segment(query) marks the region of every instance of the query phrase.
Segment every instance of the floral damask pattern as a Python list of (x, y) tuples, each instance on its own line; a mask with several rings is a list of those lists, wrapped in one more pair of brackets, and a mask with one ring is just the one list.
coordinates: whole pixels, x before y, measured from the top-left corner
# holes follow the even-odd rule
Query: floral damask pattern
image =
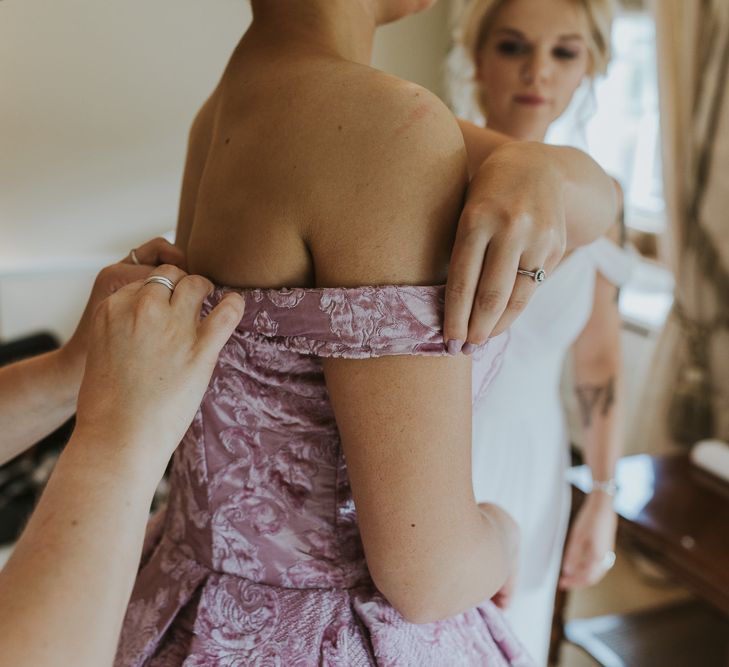
[[(116, 667), (184, 667), (222, 666), (339, 667), (415, 665), (528, 665), (528, 660), (491, 603), (446, 621), (422, 626), (410, 625), (376, 592), (368, 575), (339, 438), (322, 371), (322, 357), (367, 358), (388, 355), (443, 355), (444, 349), (440, 327), (444, 287), (381, 287), (346, 289), (247, 290), (246, 316), (224, 349), (200, 409), (175, 456), (169, 505), (151, 528), (140, 573), (126, 617)], [(497, 370), (502, 345), (497, 340), (480, 351), (475, 361), (481, 390)], [(218, 288), (205, 306), (210, 309), (226, 292)]]

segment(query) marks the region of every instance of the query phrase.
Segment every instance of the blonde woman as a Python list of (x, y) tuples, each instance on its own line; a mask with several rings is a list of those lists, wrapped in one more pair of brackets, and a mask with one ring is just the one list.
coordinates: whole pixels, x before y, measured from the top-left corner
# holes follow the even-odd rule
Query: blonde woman
[[(556, 585), (568, 588), (587, 586), (599, 581), (612, 564), (616, 521), (612, 505), (614, 467), (620, 448), (620, 367), (617, 286), (627, 279), (631, 261), (615, 242), (621, 238), (619, 224), (605, 237), (569, 255), (537, 291), (523, 315), (513, 324), (500, 375), (474, 408), (474, 484), (477, 500), (496, 502), (512, 514), (523, 532), (518, 579), (506, 612), (516, 633), (539, 663), (546, 664), (550, 623)], [(474, 64), (476, 99), (490, 128), (522, 140), (542, 142), (551, 124), (562, 115), (582, 82), (605, 72), (608, 63), (612, 12), (609, 0), (476, 0), (466, 10), (462, 43)], [(572, 351), (574, 386), (581, 407), (586, 457), (595, 484), (578, 516), (567, 545), (563, 570), (559, 573), (569, 507), (568, 489), (563, 474), (567, 463), (568, 437), (559, 390), (563, 361)]]

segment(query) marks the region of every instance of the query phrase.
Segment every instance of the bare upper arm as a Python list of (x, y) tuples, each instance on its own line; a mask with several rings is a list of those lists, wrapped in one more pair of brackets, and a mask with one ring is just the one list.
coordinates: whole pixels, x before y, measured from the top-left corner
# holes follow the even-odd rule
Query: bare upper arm
[(331, 162), (327, 166), (330, 200), (321, 204), (323, 224), (314, 224), (305, 234), (313, 258), (317, 286), (354, 286), (364, 284), (435, 284), (445, 282), (448, 262), (467, 185), (467, 168), (465, 147), (457, 124), (451, 112), (431, 93), (410, 83), (394, 87), (387, 81), (382, 91), (369, 95), (378, 101), (362, 109), (362, 118), (348, 121), (362, 128), (345, 134), (346, 150), (333, 150), (321, 157)]
[(472, 176), (489, 156), (493, 150), (507, 142), (512, 141), (510, 137), (490, 129), (478, 126), (471, 122), (459, 118), (458, 123), (460, 127), (467, 151), (468, 161), (469, 175)]
[[(478, 534), (478, 517), (471, 484), (471, 358), (389, 357), (369, 360), (324, 360), (325, 374), (346, 457), (367, 560), (375, 582), (392, 603), (407, 608), (407, 599), (426, 583), (436, 596), (441, 574), (456, 549), (466, 554), (471, 536)], [(394, 119), (384, 113), (383, 132), (387, 138), (385, 146), (366, 148), (358, 155), (360, 172), (368, 175), (352, 210), (362, 212), (323, 232), (314, 233), (311, 242), (319, 285), (342, 285), (401, 283), (418, 284), (442, 282), (466, 183), (465, 153), (459, 130), (450, 112), (428, 96), (402, 100), (402, 107), (393, 111)]]
[(195, 214), (198, 191), (201, 179), (211, 142), (213, 130), (215, 109), (215, 92), (206, 101), (197, 113), (190, 130), (180, 198), (175, 244), (186, 252)]

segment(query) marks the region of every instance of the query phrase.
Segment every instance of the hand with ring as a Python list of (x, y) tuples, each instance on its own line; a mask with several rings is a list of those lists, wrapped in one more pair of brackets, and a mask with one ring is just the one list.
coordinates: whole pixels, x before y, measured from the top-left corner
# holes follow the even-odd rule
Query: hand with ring
[[(152, 496), (173, 452), (193, 418), (209, 382), (220, 351), (242, 318), (245, 303), (239, 294), (228, 294), (201, 320), (201, 305), (214, 286), (205, 278), (187, 275), (178, 267), (162, 265), (149, 278), (126, 285), (102, 302), (91, 319), (86, 368), (78, 399), (76, 427), (57, 463), (36, 509), (0, 576), (0, 653), (3, 664), (50, 667), (59, 664), (112, 665), (118, 641), (118, 634), (136, 575)], [(79, 590), (103, 591), (103, 595), (69, 595)], [(38, 641), (27, 642), (29, 636), (41, 637)]]
[[(147, 466), (153, 458), (152, 472), (161, 476), (173, 450), (182, 438), (201, 400), (221, 349), (242, 317), (244, 306), (242, 296), (230, 293), (201, 321), (200, 314), (202, 304), (214, 286), (202, 276), (188, 276), (178, 267), (163, 265), (155, 269), (151, 276), (123, 287), (98, 307), (91, 329), (88, 359), (78, 401), (77, 431), (91, 441), (101, 442), (112, 432), (117, 440), (132, 443), (158, 443), (143, 455)], [(136, 457), (138, 453), (131, 451), (118, 456)]]
[[(558, 265), (566, 250), (593, 240), (605, 231), (614, 220), (616, 193), (611, 179), (586, 156), (567, 152), (567, 160), (555, 153), (566, 149), (529, 142), (507, 142), (495, 148), (474, 172), (458, 227), (451, 257), (446, 294), (444, 336), (449, 352), (471, 353), (477, 346), (506, 329), (528, 304), (536, 289)], [(478, 151), (479, 133), (486, 131), (471, 127), (464, 133), (469, 153)], [(575, 187), (575, 172), (584, 175), (585, 187)], [(571, 167), (561, 169), (568, 161)]]
[(89, 326), (95, 310), (103, 300), (124, 286), (147, 276), (153, 268), (161, 264), (171, 264), (184, 269), (186, 262), (183, 250), (160, 237), (151, 240), (132, 250), (126, 258), (101, 270), (96, 278), (84, 312), (74, 333), (59, 352), (59, 357), (65, 378), (78, 389), (80, 383), (85, 361)]
[(615, 562), (615, 539), (617, 527), (617, 516), (613, 508), (611, 496), (599, 492), (588, 495), (575, 520), (568, 536), (559, 583), (561, 589), (573, 589), (586, 587), (598, 583), (613, 566)]

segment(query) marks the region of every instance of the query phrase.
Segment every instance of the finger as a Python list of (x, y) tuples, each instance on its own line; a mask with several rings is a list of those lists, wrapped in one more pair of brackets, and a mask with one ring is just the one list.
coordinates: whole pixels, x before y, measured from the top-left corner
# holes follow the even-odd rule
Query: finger
[[(138, 263), (150, 266), (156, 266), (162, 264), (170, 264), (185, 269), (185, 254), (180, 248), (170, 243), (162, 237), (158, 237), (147, 242), (134, 250)], [(130, 252), (130, 256), (123, 261), (126, 263), (133, 263)]]
[(584, 563), (580, 569), (571, 576), (567, 577), (563, 577), (560, 581), (560, 588), (576, 589), (583, 588), (594, 585), (603, 577), (606, 572), (601, 566), (599, 562)]
[(142, 280), (148, 276), (151, 269), (147, 266), (129, 264), (124, 262), (121, 262), (105, 268), (99, 274), (96, 281), (95, 288), (101, 290), (101, 293), (107, 296), (115, 293), (126, 285)]
[(468, 325), (488, 243), (491, 235), (477, 214), (467, 207), (461, 216), (451, 257), (446, 288), (444, 323), (444, 341), (456, 341), (457, 350), (451, 345), (448, 350), (454, 353), (459, 351), (468, 334)]
[(216, 359), (222, 348), (228, 340), (242, 319), (245, 309), (245, 299), (238, 293), (229, 293), (222, 299), (204, 319), (200, 325), (198, 337), (199, 344), (203, 353), (210, 354)]
[(199, 320), (202, 304), (206, 297), (210, 295), (213, 289), (213, 283), (204, 277), (197, 275), (186, 275), (177, 284), (171, 299), (172, 306), (179, 312), (181, 317), (186, 317), (195, 323)]
[(158, 267), (153, 270), (144, 281), (142, 288), (138, 291), (141, 297), (154, 295), (156, 297), (164, 296), (169, 302), (175, 289), (169, 289), (166, 285), (154, 282), (147, 282), (153, 277), (164, 277), (171, 281), (174, 287), (187, 274), (177, 267), (165, 264)]
[[(514, 286), (506, 307), (493, 330), (492, 335), (497, 335), (507, 329), (524, 310), (532, 298), (539, 284), (532, 278), (516, 272)], [(545, 256), (528, 256), (525, 252), (520, 259), (518, 268), (534, 271), (543, 268), (545, 264)]]
[(507, 237), (497, 235), (489, 242), (483, 269), (474, 301), (474, 305), (469, 322), (467, 341), (474, 345), (484, 344), (491, 335), (495, 326), (505, 309), (513, 290), (521, 253), (521, 247)]
[(563, 575), (570, 577), (577, 571), (580, 565), (581, 559), (582, 548), (579, 541), (575, 538), (571, 537), (568, 539), (563, 560), (562, 571)]
[(604, 568), (602, 566), (603, 559), (599, 557), (591, 541), (575, 540), (568, 548), (565, 557), (565, 564), (563, 571), (566, 586), (571, 588), (588, 586), (599, 579)]
[(149, 275), (149, 270), (147, 269), (143, 276), (136, 280), (127, 283), (117, 289), (107, 300), (113, 300), (121, 302), (121, 301), (135, 297), (143, 286), (144, 280)]
[(559, 584), (560, 588), (565, 589), (571, 589), (584, 586), (585, 571), (583, 570), (581, 564), (572, 568), (569, 572), (569, 574), (564, 574), (564, 569)]

